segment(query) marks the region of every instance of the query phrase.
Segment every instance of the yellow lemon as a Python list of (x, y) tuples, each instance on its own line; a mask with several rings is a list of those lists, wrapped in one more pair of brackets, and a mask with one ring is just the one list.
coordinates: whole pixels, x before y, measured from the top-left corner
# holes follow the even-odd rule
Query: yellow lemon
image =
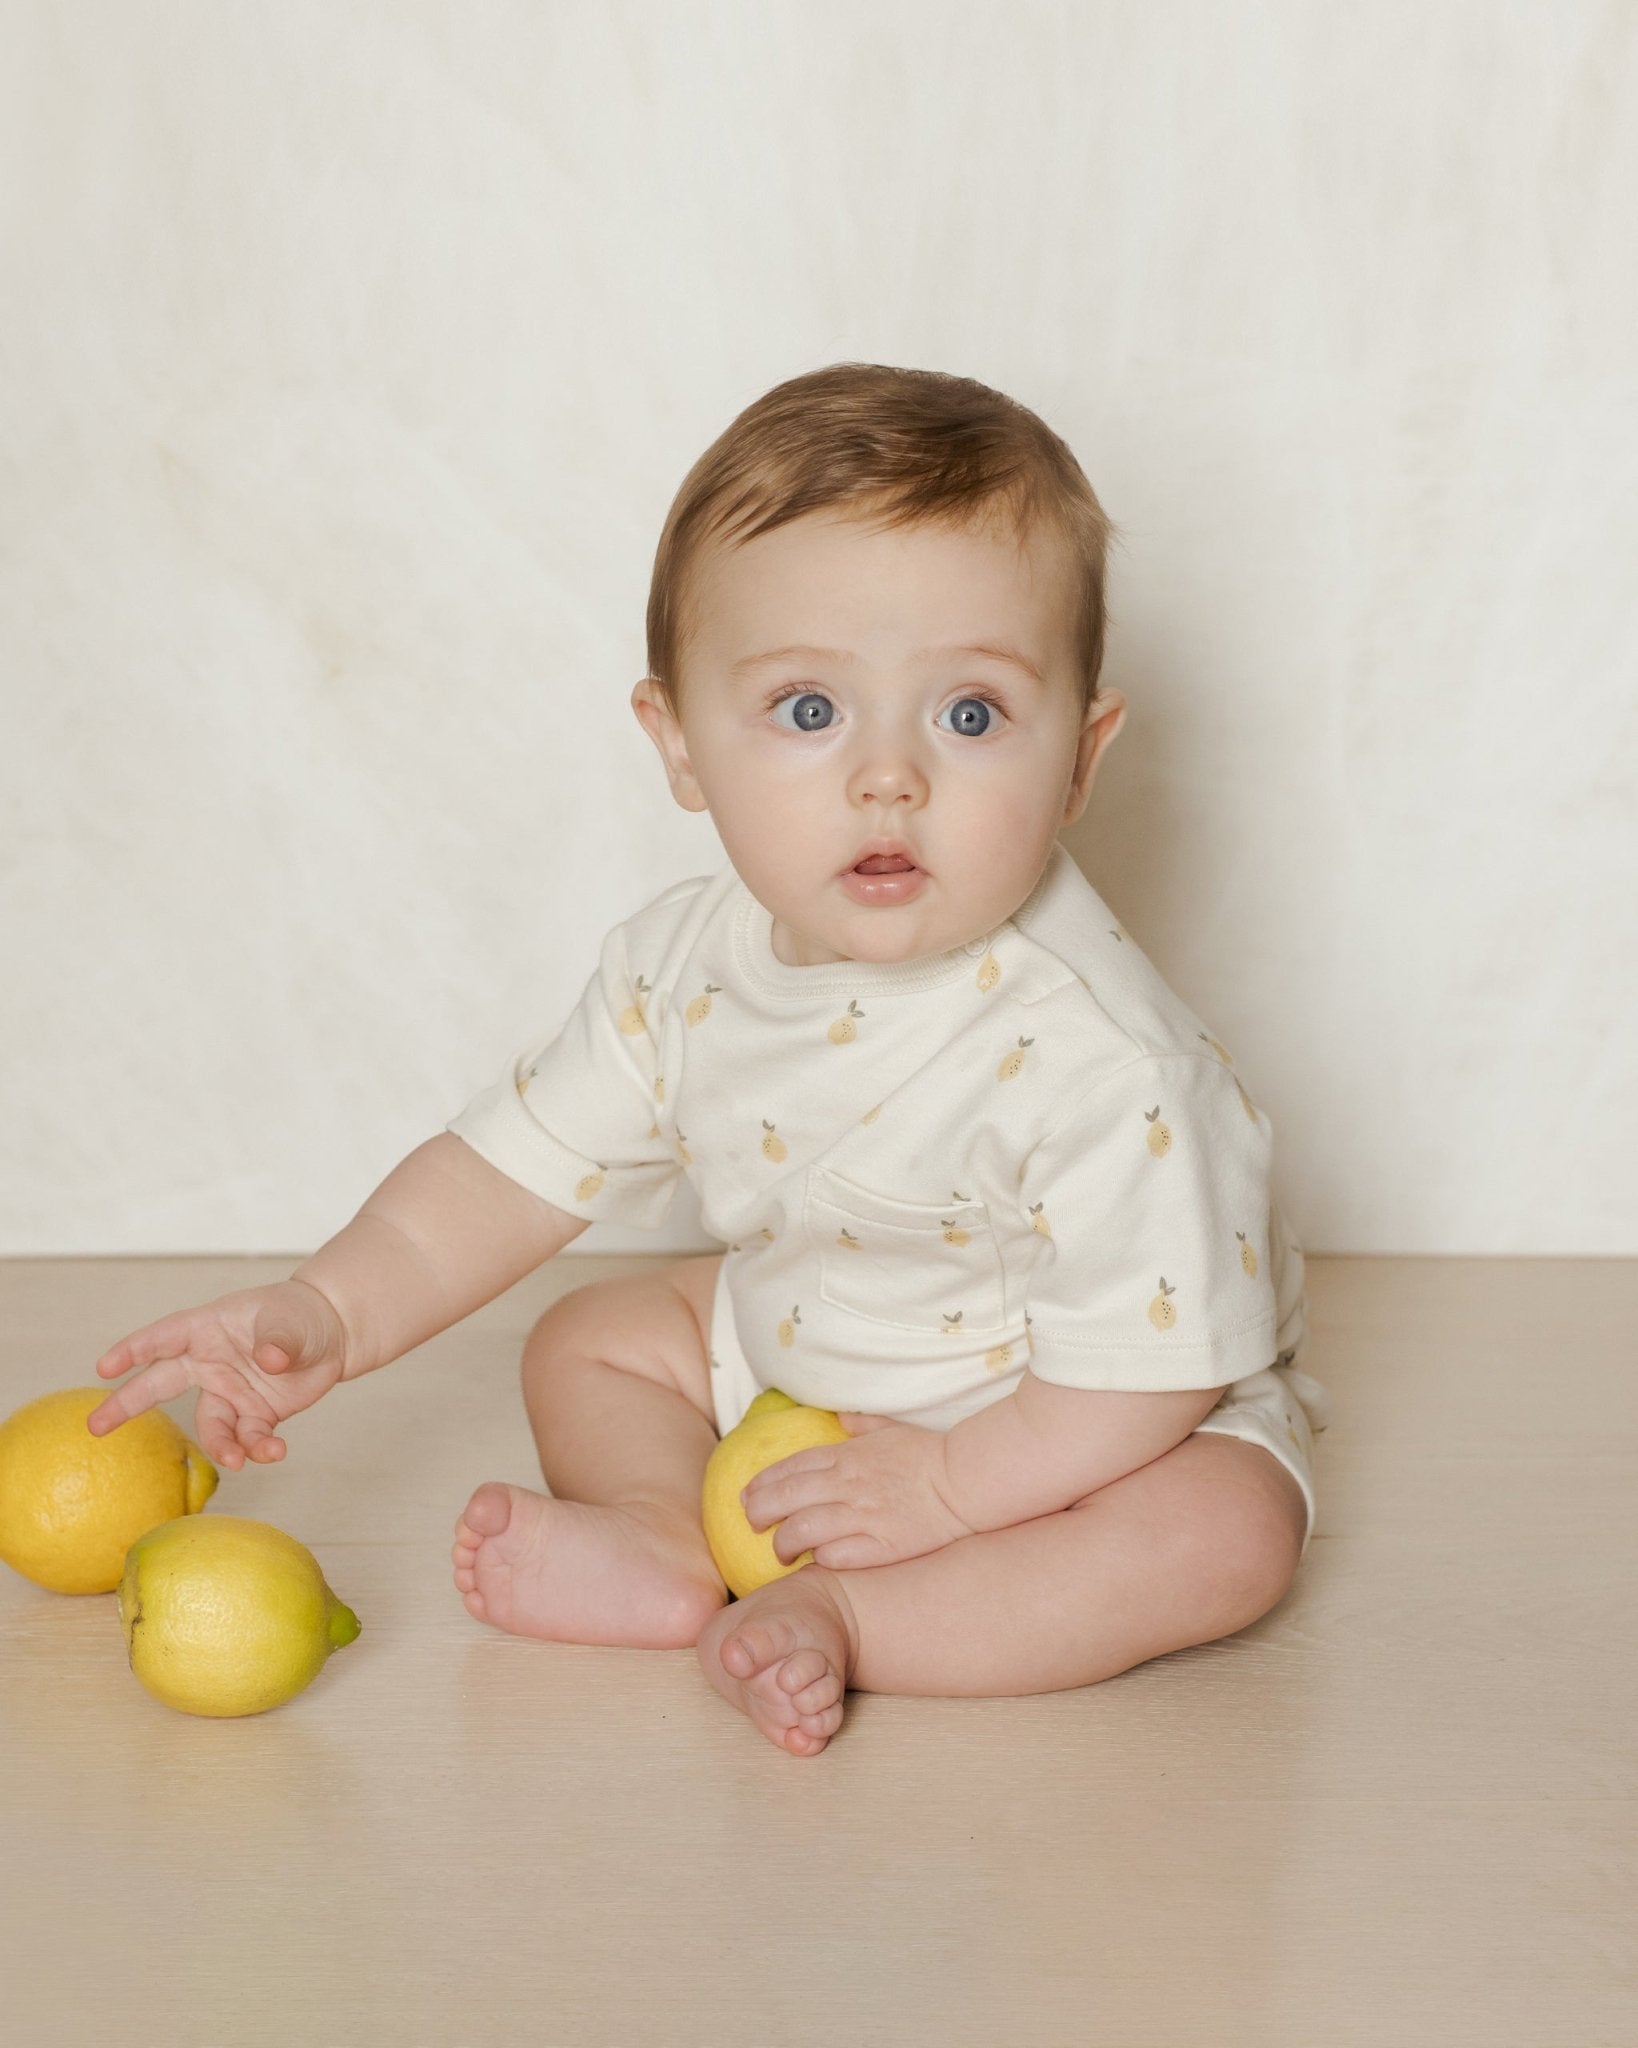
[(812, 1561), (813, 1551), (807, 1550), (788, 1564), (781, 1563), (773, 1547), (778, 1525), (753, 1531), (739, 1498), (741, 1490), (763, 1469), (812, 1446), (849, 1441), (849, 1434), (834, 1412), (801, 1405), (777, 1389), (766, 1389), (754, 1399), (741, 1421), (720, 1440), (707, 1461), (703, 1480), (702, 1517), (706, 1539), (722, 1577), (734, 1595), (741, 1596)]
[(361, 1631), (356, 1614), (332, 1593), (312, 1552), (291, 1536), (269, 1523), (233, 1516), (179, 1517), (148, 1531), (132, 1545), (118, 1589), (118, 1606), (132, 1671), (152, 1695), (180, 1711), (215, 1717), (250, 1715), (281, 1705), (306, 1688), (334, 1650), (354, 1641)]
[(196, 1515), (219, 1484), (216, 1468), (170, 1416), (157, 1407), (142, 1412), (105, 1436), (92, 1437), (85, 1419), (113, 1390), (104, 1385), (55, 1391), (32, 1400), (0, 1424), (0, 1559), (39, 1585), (59, 1593), (107, 1593), (118, 1585), (130, 1543), (157, 1524), (181, 1515)]

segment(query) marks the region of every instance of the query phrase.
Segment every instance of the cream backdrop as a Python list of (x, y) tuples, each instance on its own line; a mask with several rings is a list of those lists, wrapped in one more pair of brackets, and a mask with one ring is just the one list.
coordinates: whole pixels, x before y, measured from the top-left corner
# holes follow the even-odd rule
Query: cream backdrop
[[(13, 1254), (306, 1251), (342, 1224), (385, 1173), (579, 998), (607, 925), (724, 856), (708, 820), (677, 809), (630, 707), (654, 542), (681, 475), (738, 409), (785, 376), (848, 357), (975, 374), (1034, 406), (1072, 445), (1117, 523), (1108, 678), (1133, 704), (1070, 849), (1272, 1114), (1281, 1197), (1307, 1248), (1338, 1253), (1633, 1253), (1638, 394), (1638, 7), (1585, 0), (936, 5), (909, 0), (707, 5), (14, 0), (0, 12), (5, 315), (0, 325), (0, 674), (3, 744), (0, 1250)], [(687, 1189), (663, 1235), (593, 1230), (577, 1250), (708, 1250)]]

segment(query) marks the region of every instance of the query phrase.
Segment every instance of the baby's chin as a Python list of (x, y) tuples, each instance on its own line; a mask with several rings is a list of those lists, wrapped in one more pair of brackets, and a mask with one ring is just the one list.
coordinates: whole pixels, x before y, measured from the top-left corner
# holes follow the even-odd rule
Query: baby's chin
[(988, 936), (1012, 913), (1005, 910), (976, 925), (970, 917), (954, 920), (937, 913), (914, 916), (932, 890), (934, 878), (930, 876), (915, 900), (899, 905), (867, 905), (848, 902), (844, 894), (839, 914), (797, 925), (774, 913), (772, 941), (776, 955), (786, 965), (817, 966), (853, 961), (876, 965), (905, 964), (937, 958)]

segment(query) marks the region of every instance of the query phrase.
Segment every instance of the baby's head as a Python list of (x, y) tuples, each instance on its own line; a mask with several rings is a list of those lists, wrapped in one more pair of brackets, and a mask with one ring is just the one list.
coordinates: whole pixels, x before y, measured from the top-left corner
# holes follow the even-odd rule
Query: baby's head
[[(772, 915), (775, 953), (791, 966), (849, 959), (891, 963), (949, 950), (1000, 925), (1035, 888), (1060, 830), (1083, 812), (1099, 757), (1125, 716), (1121, 693), (1097, 690), (1105, 636), (1105, 560), (1115, 531), (1070, 450), (1031, 410), (974, 380), (923, 370), (844, 362), (782, 383), (741, 413), (689, 471), (671, 507), (657, 551), (647, 617), (649, 673), (631, 693), (636, 714), (661, 753), (677, 803), (710, 814), (737, 874)], [(873, 885), (852, 870), (875, 840), (901, 841), (920, 872), (907, 883)]]

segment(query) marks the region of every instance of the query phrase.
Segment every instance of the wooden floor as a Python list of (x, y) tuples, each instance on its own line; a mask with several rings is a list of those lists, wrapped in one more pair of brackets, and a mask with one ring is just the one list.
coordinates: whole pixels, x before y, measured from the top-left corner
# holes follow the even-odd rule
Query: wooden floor
[[(1291, 1595), (1254, 1628), (1073, 1693), (977, 1700), (851, 1695), (845, 1726), (817, 1759), (782, 1755), (708, 1686), (693, 1654), (560, 1646), (505, 1636), (470, 1619), (450, 1579), (451, 1525), (478, 1481), (540, 1483), (517, 1386), (520, 1340), (546, 1302), (585, 1279), (664, 1261), (563, 1257), (421, 1352), (337, 1392), (291, 1426), (283, 1464), (225, 1474), (211, 1508), (270, 1520), (309, 1544), (364, 1631), (295, 1702), (237, 1722), (185, 1717), (152, 1700), (128, 1671), (113, 1596), (57, 1597), (0, 1568), (0, 2030), (9, 2048), (342, 2048), (372, 2040), (403, 2048), (802, 2048), (856, 2043), (951, 2048), (1384, 2048), (1638, 2041), (1638, 1651), (1638, 1262), (1309, 1259), (1310, 1371), (1331, 1390), (1336, 1418), (1317, 1443), (1318, 1530)], [(107, 1343), (168, 1309), (291, 1271), (294, 1259), (0, 1263), (0, 1416), (41, 1392), (83, 1383)], [(191, 1430), (192, 1396), (169, 1408)]]

